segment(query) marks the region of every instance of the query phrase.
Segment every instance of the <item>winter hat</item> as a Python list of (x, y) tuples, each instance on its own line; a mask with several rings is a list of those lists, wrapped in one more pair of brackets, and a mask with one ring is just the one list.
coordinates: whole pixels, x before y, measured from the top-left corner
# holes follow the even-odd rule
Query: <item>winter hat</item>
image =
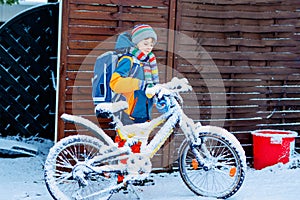
[(155, 44), (157, 40), (157, 36), (155, 32), (151, 26), (144, 24), (140, 24), (142, 25), (137, 25), (133, 28), (132, 33), (132, 42), (135, 44), (137, 44), (144, 39), (151, 38), (155, 39), (154, 40), (154, 42)]

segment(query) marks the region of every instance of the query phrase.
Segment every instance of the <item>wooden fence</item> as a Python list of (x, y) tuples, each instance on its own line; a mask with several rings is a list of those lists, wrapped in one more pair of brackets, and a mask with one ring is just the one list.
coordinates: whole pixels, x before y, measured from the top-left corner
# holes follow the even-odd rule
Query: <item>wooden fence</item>
[[(298, 1), (294, 0), (285, 1), (273, 0), (237, 0), (229, 1), (221, 0), (217, 1), (203, 0), (155, 0), (151, 1), (121, 0), (72, 0), (63, 2), (60, 78), (59, 115), (65, 112), (81, 115), (101, 125), (112, 138), (115, 133), (110, 129), (106, 120), (95, 119), (91, 94), (91, 79), (93, 75), (93, 65), (97, 56), (113, 47), (116, 35), (124, 31), (129, 30), (136, 24), (144, 23), (152, 25), (158, 33), (159, 37), (155, 52), (158, 58), (161, 81), (165, 82), (174, 76), (180, 76), (188, 78), (194, 89), (193, 93), (183, 95), (185, 100), (184, 111), (195, 120), (202, 123), (223, 126), (237, 136), (246, 151), (250, 164), (252, 160), (252, 142), (251, 131), (259, 129), (283, 129), (299, 131), (300, 125), (300, 22), (300, 6)], [(155, 168), (170, 167), (177, 157), (176, 152), (179, 144), (182, 140), (182, 135), (176, 134), (153, 160)], [(73, 134), (88, 134), (87, 130), (58, 120), (58, 139)], [(296, 143), (297, 151), (300, 146), (300, 142), (297, 137)]]

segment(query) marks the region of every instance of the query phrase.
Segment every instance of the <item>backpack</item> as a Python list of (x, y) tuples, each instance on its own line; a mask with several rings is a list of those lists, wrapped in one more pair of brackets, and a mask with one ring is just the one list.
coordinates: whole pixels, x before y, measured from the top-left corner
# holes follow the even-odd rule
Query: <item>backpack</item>
[(131, 41), (131, 37), (129, 33), (125, 32), (118, 36), (115, 46), (115, 51), (108, 51), (97, 57), (96, 61), (94, 65), (94, 76), (92, 79), (92, 93), (93, 101), (95, 105), (103, 102), (113, 102), (117, 96), (121, 96), (115, 94), (111, 89), (109, 85), (111, 77), (117, 65), (119, 58), (128, 51), (128, 49), (135, 45)]
[(111, 77), (116, 67), (118, 60), (119, 56), (118, 55), (115, 51), (109, 51), (97, 57), (96, 61), (94, 65), (94, 76), (92, 80), (92, 94), (93, 100), (95, 105), (100, 103), (103, 102), (112, 102), (112, 100), (115, 95), (114, 93), (109, 86)]

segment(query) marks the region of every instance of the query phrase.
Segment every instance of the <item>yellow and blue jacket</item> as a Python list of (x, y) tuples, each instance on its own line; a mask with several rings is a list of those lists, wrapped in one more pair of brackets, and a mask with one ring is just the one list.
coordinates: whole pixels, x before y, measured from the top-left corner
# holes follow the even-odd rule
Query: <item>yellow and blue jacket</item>
[(125, 96), (126, 100), (128, 104), (128, 108), (124, 111), (135, 121), (145, 121), (150, 120), (151, 116), (152, 109), (153, 103), (152, 99), (148, 99), (145, 94), (145, 90), (140, 90), (140, 86), (141, 82), (145, 80), (143, 65), (136, 57), (129, 53), (122, 56), (119, 60), (116, 68), (111, 78), (110, 83), (110, 87), (115, 93), (119, 93)]

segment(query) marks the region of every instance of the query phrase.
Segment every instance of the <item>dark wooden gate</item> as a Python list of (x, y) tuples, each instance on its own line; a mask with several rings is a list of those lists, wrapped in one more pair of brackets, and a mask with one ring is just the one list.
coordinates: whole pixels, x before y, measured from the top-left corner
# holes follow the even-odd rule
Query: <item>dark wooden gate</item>
[(1, 26), (0, 31), (0, 109), (1, 121), (0, 136), (14, 135), (18, 135), (26, 137), (33, 136), (37, 136), (53, 139), (54, 135), (56, 84), (56, 77), (58, 33), (58, 4), (45, 4), (45, 5), (34, 7), (20, 14)]

